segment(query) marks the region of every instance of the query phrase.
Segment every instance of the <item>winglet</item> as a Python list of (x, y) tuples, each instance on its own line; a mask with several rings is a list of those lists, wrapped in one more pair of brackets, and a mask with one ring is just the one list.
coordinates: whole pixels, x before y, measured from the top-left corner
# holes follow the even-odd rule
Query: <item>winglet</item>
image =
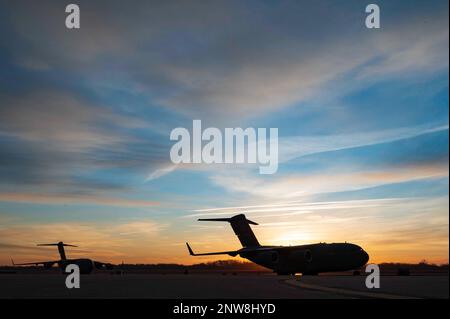
[(186, 242), (187, 247), (190, 255), (192, 256), (196, 256), (195, 255), (189, 244)]
[(15, 266), (15, 264), (12, 258), (11, 259), (12, 265)]

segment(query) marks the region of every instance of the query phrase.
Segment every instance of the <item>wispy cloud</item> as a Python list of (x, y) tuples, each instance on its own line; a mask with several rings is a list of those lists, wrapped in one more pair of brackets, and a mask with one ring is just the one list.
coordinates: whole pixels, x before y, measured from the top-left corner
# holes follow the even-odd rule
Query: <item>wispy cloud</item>
[(145, 180), (146, 182), (151, 181), (165, 175), (170, 173), (176, 169), (177, 167), (177, 165), (169, 165), (169, 166), (162, 168), (157, 169), (149, 174), (147, 178)]
[(0, 201), (6, 202), (23, 203), (46, 204), (58, 205), (71, 203), (82, 204), (89, 204), (109, 206), (130, 207), (146, 207), (157, 206), (160, 204), (155, 201), (149, 201), (133, 199), (118, 198), (114, 197), (114, 198), (103, 197), (96, 194), (94, 195), (59, 194), (50, 194), (46, 193), (42, 194), (36, 193), (4, 193), (0, 193)]
[[(449, 125), (436, 126), (431, 124), (424, 125), (375, 131), (363, 132), (354, 132), (351, 134), (342, 134), (309, 136), (299, 136), (281, 137), (278, 142), (279, 146), (278, 161), (282, 163), (306, 156), (327, 152), (339, 151), (344, 150), (361, 147), (370, 146), (404, 140), (428, 134), (439, 132), (448, 131)], [(146, 181), (150, 181), (170, 173), (178, 169), (199, 170), (215, 172), (222, 171), (219, 164), (214, 165), (202, 164), (196, 164), (194, 165), (170, 165), (161, 169), (157, 169), (148, 175)], [(227, 167), (240, 168), (238, 175), (246, 174), (250, 170), (254, 169), (255, 165), (227, 165)], [(217, 176), (212, 178), (215, 180), (222, 178)], [(224, 176), (229, 176), (227, 171)]]
[(156, 141), (150, 138), (144, 138), (135, 132), (152, 132), (147, 123), (136, 117), (114, 112), (107, 106), (78, 97), (72, 92), (44, 89), (37, 93), (31, 93), (18, 96), (7, 96), (0, 94), (2, 105), (0, 109), (0, 118), (7, 119), (0, 121), (1, 169), (1, 183), (21, 187), (20, 191), (28, 191), (32, 185), (39, 186), (39, 191), (58, 192), (62, 190), (75, 193), (86, 192), (90, 193), (128, 188), (126, 183), (97, 172), (127, 169), (131, 178), (133, 174), (142, 174), (150, 168), (155, 168), (165, 163), (165, 143)]
[(146, 125), (136, 119), (120, 116), (104, 108), (93, 105), (88, 102), (78, 99), (69, 93), (65, 93), (54, 91), (48, 91), (17, 97), (3, 96), (2, 101), (3, 106), (0, 110), (0, 116), (9, 120), (0, 122), (0, 134), (15, 137), (32, 142), (46, 142), (58, 149), (69, 150), (74, 153), (81, 151), (103, 147), (117, 147), (126, 142), (130, 142), (133, 138), (120, 133), (111, 127), (122, 128)]
[[(333, 201), (323, 201), (311, 202), (306, 200), (290, 201), (280, 204), (273, 204), (230, 207), (217, 207), (195, 210), (196, 213), (183, 216), (191, 218), (196, 217), (210, 216), (229, 215), (236, 211), (241, 211), (250, 216), (254, 216), (254, 213), (260, 213), (254, 217), (295, 216), (293, 215), (310, 214), (319, 211), (360, 208), (377, 207), (384, 205), (392, 205), (396, 202), (402, 202), (409, 199), (407, 198), (381, 198), (379, 199), (349, 200)], [(266, 214), (268, 213), (277, 213), (275, 214)]]
[(340, 134), (320, 136), (297, 136), (281, 138), (279, 142), (279, 162), (285, 162), (300, 157), (324, 152), (337, 151), (347, 149), (373, 145), (392, 142), (411, 138), (436, 132), (448, 131), (449, 124), (439, 126), (425, 125), (368, 132), (355, 132), (351, 134)]
[(211, 180), (216, 184), (231, 192), (243, 193), (265, 198), (277, 198), (292, 199), (296, 197), (322, 193), (337, 192), (362, 189), (386, 184), (432, 178), (436, 178), (448, 176), (448, 165), (444, 163), (435, 165), (421, 165), (390, 168), (379, 170), (368, 170), (344, 173), (336, 172), (331, 169), (324, 173), (320, 174), (290, 174), (280, 176), (266, 180), (258, 176), (246, 175), (239, 174), (235, 176), (230, 174), (216, 175), (212, 176)]

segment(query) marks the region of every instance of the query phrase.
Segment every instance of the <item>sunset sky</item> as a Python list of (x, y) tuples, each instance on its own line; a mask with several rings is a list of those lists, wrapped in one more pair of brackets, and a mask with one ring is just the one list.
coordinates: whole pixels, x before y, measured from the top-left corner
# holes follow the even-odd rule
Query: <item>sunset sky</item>
[[(158, 1), (130, 1), (125, 8), (123, 1), (76, 1), (81, 10), (81, 29), (65, 29), (65, 1), (0, 1), (0, 263), (52, 260), (58, 255), (54, 247), (36, 247), (37, 243), (64, 241), (81, 247), (68, 249), (68, 257), (85, 256), (112, 263), (196, 263), (230, 256), (189, 257), (185, 244), (187, 240), (197, 252), (239, 249), (241, 245), (228, 224), (196, 222), (199, 217), (228, 217), (240, 212), (261, 225), (252, 227), (261, 244), (285, 245), (346, 241), (361, 245), (370, 255), (370, 262), (418, 262), (449, 263), (449, 24), (448, 1), (376, 1), (381, 9), (381, 29), (366, 29), (364, 1)], [(205, 127), (279, 128), (279, 170), (274, 175), (260, 175), (257, 165), (194, 164), (174, 165), (170, 160), (170, 131), (178, 126), (191, 130), (193, 119), (200, 119)]]

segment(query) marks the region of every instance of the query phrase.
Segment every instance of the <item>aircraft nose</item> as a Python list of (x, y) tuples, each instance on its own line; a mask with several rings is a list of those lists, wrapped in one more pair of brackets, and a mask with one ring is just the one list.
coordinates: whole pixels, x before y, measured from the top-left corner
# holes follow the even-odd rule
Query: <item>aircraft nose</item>
[(369, 258), (369, 256), (367, 252), (363, 250), (361, 252), (361, 257), (362, 265), (364, 265), (368, 262)]

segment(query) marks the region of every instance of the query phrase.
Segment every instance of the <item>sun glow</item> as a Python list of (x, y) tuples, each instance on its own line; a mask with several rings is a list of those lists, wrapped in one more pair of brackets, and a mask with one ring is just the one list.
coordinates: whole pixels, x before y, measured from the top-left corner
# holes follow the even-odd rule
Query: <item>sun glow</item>
[(308, 233), (304, 233), (293, 231), (292, 232), (282, 233), (284, 234), (275, 235), (271, 241), (274, 245), (282, 245), (286, 246), (293, 245), (299, 245), (314, 242), (314, 238)]

